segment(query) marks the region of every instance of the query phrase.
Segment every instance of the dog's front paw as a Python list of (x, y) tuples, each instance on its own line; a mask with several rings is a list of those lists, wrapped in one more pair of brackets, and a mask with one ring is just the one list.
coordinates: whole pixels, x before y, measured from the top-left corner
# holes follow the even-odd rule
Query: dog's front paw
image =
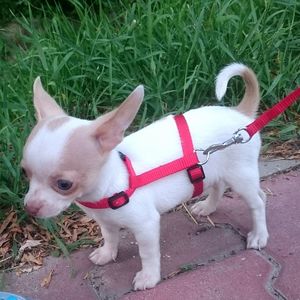
[(142, 270), (141, 271), (137, 273), (133, 281), (134, 289), (135, 290), (144, 290), (148, 288), (153, 288), (160, 280), (160, 276), (161, 275), (150, 272), (146, 272)]
[(201, 201), (200, 201), (196, 203), (191, 207), (191, 211), (194, 215), (199, 216), (207, 216), (214, 212), (216, 210), (216, 206), (211, 203), (211, 202), (206, 199), (207, 200)]
[(252, 231), (248, 233), (247, 240), (247, 248), (257, 249), (259, 250), (263, 248), (267, 245), (268, 236), (268, 232), (263, 232), (257, 233), (253, 231)]
[(100, 247), (95, 250), (89, 255), (89, 259), (95, 264), (99, 265), (103, 265), (111, 261), (116, 259), (117, 255), (117, 251), (111, 251), (111, 249), (107, 249), (104, 245), (103, 247)]

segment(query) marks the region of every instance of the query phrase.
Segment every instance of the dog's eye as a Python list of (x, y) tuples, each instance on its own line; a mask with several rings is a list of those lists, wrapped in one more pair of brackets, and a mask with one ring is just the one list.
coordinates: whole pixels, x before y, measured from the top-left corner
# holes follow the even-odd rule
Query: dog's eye
[(70, 190), (73, 184), (71, 181), (63, 179), (59, 179), (58, 181), (57, 179), (57, 186), (60, 190), (65, 191), (69, 190), (69, 188)]

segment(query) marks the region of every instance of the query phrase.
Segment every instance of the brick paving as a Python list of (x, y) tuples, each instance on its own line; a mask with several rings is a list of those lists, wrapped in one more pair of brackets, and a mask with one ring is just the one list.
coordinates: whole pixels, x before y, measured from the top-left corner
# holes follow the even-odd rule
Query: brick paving
[[(131, 234), (122, 230), (119, 254), (116, 262), (101, 267), (93, 265), (87, 258), (92, 249), (79, 250), (68, 259), (58, 258), (48, 258), (45, 265), (41, 270), (18, 277), (13, 273), (6, 274), (5, 290), (23, 295), (32, 300), (85, 299), (114, 299), (131, 300), (154, 299), (207, 299), (285, 299), (300, 300), (300, 221), (300, 168), (288, 172), (268, 177), (261, 184), (268, 195), (267, 206), (267, 216), (270, 239), (268, 245), (263, 251), (245, 250), (245, 235), (251, 227), (250, 213), (246, 205), (236, 195), (229, 193), (224, 197), (217, 210), (211, 217), (217, 227), (213, 227), (204, 217), (199, 219), (199, 225), (193, 223), (183, 210), (166, 214), (162, 218), (161, 233), (162, 274), (165, 279), (153, 289), (133, 293), (131, 283), (135, 273), (140, 267), (137, 246)], [(53, 268), (54, 276), (48, 288), (41, 288), (41, 281)]]

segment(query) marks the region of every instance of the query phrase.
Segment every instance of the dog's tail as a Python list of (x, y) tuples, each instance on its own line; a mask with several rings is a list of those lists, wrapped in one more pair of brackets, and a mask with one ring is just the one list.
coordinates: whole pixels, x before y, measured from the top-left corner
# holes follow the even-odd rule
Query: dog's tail
[(243, 98), (236, 108), (240, 112), (246, 115), (251, 117), (255, 117), (259, 105), (260, 99), (259, 85), (256, 76), (252, 70), (246, 66), (238, 63), (234, 63), (227, 66), (221, 70), (216, 79), (216, 95), (218, 100), (221, 100), (227, 90), (227, 86), (230, 79), (235, 76), (241, 76), (243, 79), (246, 85), (244, 97)]

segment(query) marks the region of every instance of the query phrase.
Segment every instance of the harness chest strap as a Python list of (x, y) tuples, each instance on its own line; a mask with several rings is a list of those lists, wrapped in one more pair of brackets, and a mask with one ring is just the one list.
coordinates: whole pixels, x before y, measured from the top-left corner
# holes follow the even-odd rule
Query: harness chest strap
[(138, 188), (165, 177), (186, 169), (190, 180), (194, 187), (193, 197), (200, 195), (203, 191), (203, 180), (205, 176), (201, 165), (199, 165), (199, 160), (194, 148), (187, 122), (183, 115), (176, 115), (174, 118), (179, 134), (182, 148), (183, 156), (165, 164), (138, 175), (135, 172), (131, 162), (127, 156), (121, 153), (120, 156), (124, 163), (127, 169), (129, 177), (129, 188), (126, 190), (109, 197), (101, 199), (95, 202), (78, 201), (78, 203), (88, 208), (101, 209), (108, 208), (117, 209), (128, 203), (130, 197), (134, 192)]

